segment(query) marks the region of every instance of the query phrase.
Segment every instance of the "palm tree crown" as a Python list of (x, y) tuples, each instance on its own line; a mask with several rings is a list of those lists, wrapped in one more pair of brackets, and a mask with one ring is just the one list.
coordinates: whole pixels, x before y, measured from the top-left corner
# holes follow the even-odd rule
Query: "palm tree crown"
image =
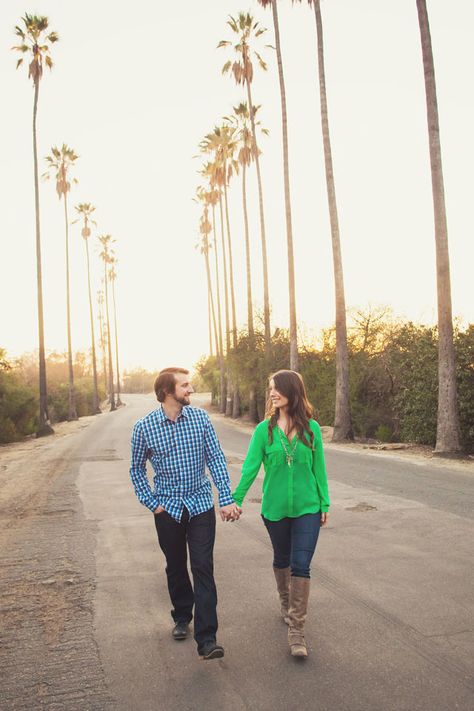
[(230, 16), (227, 22), (228, 25), (238, 38), (236, 43), (226, 40), (219, 41), (218, 48), (227, 47), (233, 47), (234, 51), (237, 55), (237, 59), (227, 61), (222, 68), (222, 73), (225, 74), (231, 70), (237, 84), (243, 84), (247, 81), (251, 84), (253, 77), (253, 70), (252, 55), (254, 55), (261, 68), (265, 71), (267, 70), (267, 65), (261, 55), (255, 50), (251, 50), (251, 43), (263, 35), (267, 30), (263, 27), (248, 13), (240, 12), (236, 18)]
[[(15, 26), (15, 34), (21, 39), (22, 43), (11, 48), (14, 50), (25, 54), (30, 52), (31, 58), (28, 71), (28, 78), (32, 79), (34, 84), (38, 83), (42, 77), (44, 63), (51, 69), (54, 64), (50, 55), (50, 45), (58, 41), (60, 36), (54, 31), (44, 36), (49, 24), (48, 18), (44, 16), (30, 15), (26, 13), (22, 20), (24, 24), (24, 30), (19, 26)], [(17, 62), (17, 69), (23, 62), (24, 58), (20, 57)]]
[(96, 208), (89, 203), (79, 203), (75, 208), (76, 211), (82, 219), (84, 225), (81, 231), (82, 237), (86, 240), (91, 236), (91, 230), (89, 226), (89, 223), (96, 225), (96, 222), (92, 218), (92, 214)]
[[(253, 139), (253, 135), (251, 123), (251, 117), (247, 102), (240, 102), (238, 105), (233, 107), (233, 114), (229, 117), (224, 117), (230, 122), (234, 122), (236, 129), (236, 136), (238, 140), (238, 150), (237, 159), (239, 164), (249, 167), (252, 161), (255, 160), (256, 154), (261, 155), (261, 152)], [(269, 135), (268, 129), (262, 127), (260, 121), (255, 121), (256, 114), (260, 108), (260, 104), (252, 107), (254, 121), (254, 125), (259, 127), (260, 131), (265, 135)]]
[(199, 145), (202, 152), (214, 154), (213, 177), (216, 185), (220, 187), (227, 186), (234, 172), (238, 172), (238, 163), (234, 157), (238, 144), (235, 128), (227, 122), (220, 126), (216, 126), (212, 132), (206, 135)]
[[(46, 158), (48, 164), (48, 172), (42, 177), (49, 178), (50, 173), (54, 173), (56, 182), (56, 191), (60, 199), (70, 191), (71, 183), (68, 179), (69, 170), (74, 164), (78, 157), (74, 150), (63, 143), (61, 149), (55, 146), (52, 147), (51, 152)], [(72, 182), (77, 182), (75, 178)]]

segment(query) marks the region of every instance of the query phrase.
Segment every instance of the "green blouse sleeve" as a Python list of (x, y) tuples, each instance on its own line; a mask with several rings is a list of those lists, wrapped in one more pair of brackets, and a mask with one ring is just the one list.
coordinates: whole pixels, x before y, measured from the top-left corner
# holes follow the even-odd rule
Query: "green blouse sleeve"
[(327, 512), (329, 509), (330, 503), (323, 447), (321, 430), (319, 425), (314, 421), (312, 427), (314, 435), (313, 472), (315, 476), (318, 492), (320, 499), (322, 512)]
[(255, 430), (251, 439), (246, 457), (242, 467), (242, 472), (240, 481), (233, 494), (234, 500), (240, 507), (250, 487), (256, 478), (261, 466), (263, 460), (265, 449), (265, 442), (266, 422), (262, 422)]

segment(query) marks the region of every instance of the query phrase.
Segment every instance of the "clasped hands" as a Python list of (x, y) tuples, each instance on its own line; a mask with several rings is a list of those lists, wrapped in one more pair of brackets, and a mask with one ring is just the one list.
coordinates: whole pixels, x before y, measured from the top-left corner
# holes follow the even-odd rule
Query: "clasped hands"
[(227, 505), (220, 508), (220, 515), (222, 521), (237, 521), (240, 517), (242, 513), (242, 509), (235, 503)]

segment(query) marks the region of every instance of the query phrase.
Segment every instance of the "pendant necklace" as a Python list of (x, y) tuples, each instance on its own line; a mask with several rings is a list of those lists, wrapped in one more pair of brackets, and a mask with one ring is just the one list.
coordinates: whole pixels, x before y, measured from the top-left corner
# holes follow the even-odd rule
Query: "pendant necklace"
[(285, 442), (283, 438), (281, 429), (278, 425), (278, 431), (280, 439), (281, 444), (284, 451), (286, 460), (288, 467), (292, 466), (294, 455), (298, 441), (297, 435), (295, 435), (293, 447), (287, 447)]

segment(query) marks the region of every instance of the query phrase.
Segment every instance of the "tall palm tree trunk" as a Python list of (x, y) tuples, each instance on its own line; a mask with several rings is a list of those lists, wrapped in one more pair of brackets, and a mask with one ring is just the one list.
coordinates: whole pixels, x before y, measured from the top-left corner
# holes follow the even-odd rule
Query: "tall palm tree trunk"
[(271, 336), (270, 313), (269, 291), (268, 276), (268, 264), (265, 225), (263, 193), (259, 156), (259, 152), (257, 143), (254, 112), (251, 91), (250, 82), (246, 78), (247, 95), (255, 153), (254, 157), (256, 166), (258, 192), (259, 198), (259, 211), (263, 276), (264, 306), (264, 328), (265, 350), (267, 361), (269, 360), (271, 351)]
[(110, 326), (108, 290), (108, 285), (107, 264), (104, 260), (104, 273), (105, 295), (105, 317), (107, 337), (108, 359), (108, 383), (109, 397), (110, 411), (116, 410), (116, 406), (114, 392), (114, 380), (112, 360), (111, 335)]
[(254, 336), (253, 309), (252, 293), (251, 270), (250, 243), (247, 205), (246, 184), (246, 166), (244, 162), (242, 169), (242, 191), (243, 207), (244, 223), (245, 241), (246, 263), (247, 298), (247, 319), (249, 335), (250, 340), (253, 342)]
[[(208, 249), (207, 244), (204, 254), (205, 261), (207, 282), (208, 290), (208, 299), (210, 307), (210, 313), (214, 329), (215, 343), (216, 347), (216, 351), (218, 354), (218, 336), (214, 302), (210, 267)], [(211, 344), (212, 347), (212, 341)]]
[(67, 329), (68, 357), (68, 378), (69, 382), (68, 393), (68, 421), (78, 420), (76, 409), (74, 381), (73, 361), (72, 352), (71, 329), (70, 300), (70, 281), (69, 258), (69, 230), (67, 204), (67, 200), (66, 193), (64, 193), (65, 236), (65, 249), (66, 271)]
[(39, 78), (35, 82), (33, 117), (33, 147), (34, 169), (35, 204), (36, 248), (37, 280), (38, 334), (39, 332), (39, 416), (38, 425), (36, 433), (37, 437), (44, 436), (55, 433), (50, 424), (48, 409), (44, 335), (44, 326), (42, 280), (42, 270), (40, 224), (39, 185), (38, 171), (37, 140), (36, 129), (37, 111), (39, 88)]
[[(249, 342), (250, 353), (254, 354), (255, 348), (255, 338), (253, 316), (252, 286), (251, 273), (250, 242), (247, 203), (246, 178), (246, 164), (244, 163), (242, 167), (242, 188), (245, 238), (246, 260), (247, 292), (247, 302)], [(249, 389), (249, 417), (252, 422), (256, 422), (258, 418), (256, 403), (256, 393), (255, 386), (252, 384)]]
[[(224, 209), (222, 203), (222, 194), (219, 198), (219, 202), (221, 223), (222, 264), (224, 271), (224, 291), (225, 313), (225, 325), (226, 355), (228, 356), (231, 347), (230, 342), (230, 335), (229, 300), (229, 283), (227, 277), (227, 262), (225, 241), (224, 214)], [(224, 403), (221, 403), (222, 412), (226, 415), (232, 415), (233, 390), (232, 383), (226, 368), (226, 398)]]
[(217, 316), (218, 322), (218, 354), (222, 352), (223, 348), (222, 335), (221, 302), (220, 297), (219, 268), (218, 267), (218, 246), (216, 230), (215, 205), (212, 205), (213, 232), (214, 242), (215, 265), (216, 285)]
[(88, 289), (91, 335), (92, 366), (93, 368), (93, 399), (92, 406), (93, 414), (100, 414), (101, 412), (99, 405), (98, 383), (97, 366), (95, 343), (94, 322), (92, 299), (90, 273), (90, 264), (88, 240), (85, 239), (86, 258), (87, 268)]
[[(228, 354), (230, 350), (230, 332), (229, 309), (228, 283), (227, 276), (226, 251), (225, 245), (224, 222), (222, 199), (221, 193), (219, 197), (220, 211), (221, 241), (223, 270), (224, 290), (225, 319), (226, 341), (226, 354)], [(225, 391), (226, 396), (221, 405), (221, 411), (224, 415), (227, 411), (228, 380), (227, 373), (225, 378), (226, 382)]]
[[(229, 269), (229, 278), (231, 302), (232, 320), (232, 344), (233, 348), (237, 348), (237, 328), (236, 317), (235, 296), (233, 268), (232, 247), (228, 202), (227, 185), (224, 181), (224, 197), (226, 222), (228, 245)], [(238, 385), (234, 381), (229, 378), (229, 384), (230, 398), (227, 400), (226, 415), (236, 418), (240, 416), (240, 393)]]
[(450, 271), (447, 226), (441, 153), (437, 96), (433, 56), (426, 0), (417, 0), (417, 6), (422, 48), (426, 97), (434, 213), (437, 278), (438, 322), (439, 339), (438, 354), (438, 411), (435, 455), (455, 455), (461, 452), (459, 419), (456, 380), (455, 355), (453, 337)]
[(223, 349), (222, 324), (221, 313), (220, 288), (219, 277), (218, 246), (216, 228), (215, 206), (212, 204), (213, 226), (214, 243), (216, 286), (216, 294), (218, 318), (218, 354), (219, 364), (220, 386), (220, 402), (221, 410), (226, 400), (226, 384), (224, 368)]
[(232, 322), (232, 344), (235, 349), (237, 343), (237, 336), (236, 313), (235, 299), (234, 278), (233, 268), (232, 245), (229, 214), (227, 186), (226, 182), (224, 182), (224, 196), (225, 212), (227, 233), (229, 268), (229, 278), (231, 302)]
[(99, 316), (100, 336), (100, 340), (102, 355), (102, 364), (104, 383), (104, 391), (107, 396), (108, 390), (108, 381), (107, 368), (106, 347), (105, 324), (102, 308), (103, 301), (99, 303)]
[(231, 344), (230, 337), (229, 300), (228, 287), (227, 271), (226, 248), (225, 243), (224, 222), (222, 198), (220, 195), (220, 213), (221, 235), (222, 258), (223, 266), (224, 291), (225, 311), (226, 344), (226, 354), (230, 351)]
[(338, 217), (328, 115), (325, 74), (323, 30), (320, 4), (320, 0), (314, 0), (314, 6), (317, 36), (322, 135), (324, 150), (327, 191), (331, 230), (335, 289), (336, 333), (336, 388), (335, 415), (333, 441), (353, 440), (349, 395), (349, 364), (347, 340), (346, 311), (342, 260)]
[(115, 344), (116, 368), (117, 387), (117, 391), (116, 406), (118, 407), (123, 405), (120, 396), (120, 381), (119, 358), (118, 337), (117, 316), (116, 309), (115, 286), (115, 280), (113, 280), (112, 283), (113, 308), (114, 314), (114, 322)]
[(289, 172), (288, 137), (287, 121), (286, 96), (281, 50), (277, 5), (276, 0), (272, 0), (272, 7), (278, 69), (281, 99), (282, 119), (283, 151), (284, 174), (285, 204), (287, 239), (288, 263), (289, 295), (290, 350), (290, 369), (298, 370), (298, 355), (296, 309), (295, 284), (292, 226)]
[(214, 354), (213, 347), (213, 335), (211, 317), (211, 306), (209, 290), (208, 288), (208, 324), (209, 346), (209, 353), (211, 358), (212, 358)]

